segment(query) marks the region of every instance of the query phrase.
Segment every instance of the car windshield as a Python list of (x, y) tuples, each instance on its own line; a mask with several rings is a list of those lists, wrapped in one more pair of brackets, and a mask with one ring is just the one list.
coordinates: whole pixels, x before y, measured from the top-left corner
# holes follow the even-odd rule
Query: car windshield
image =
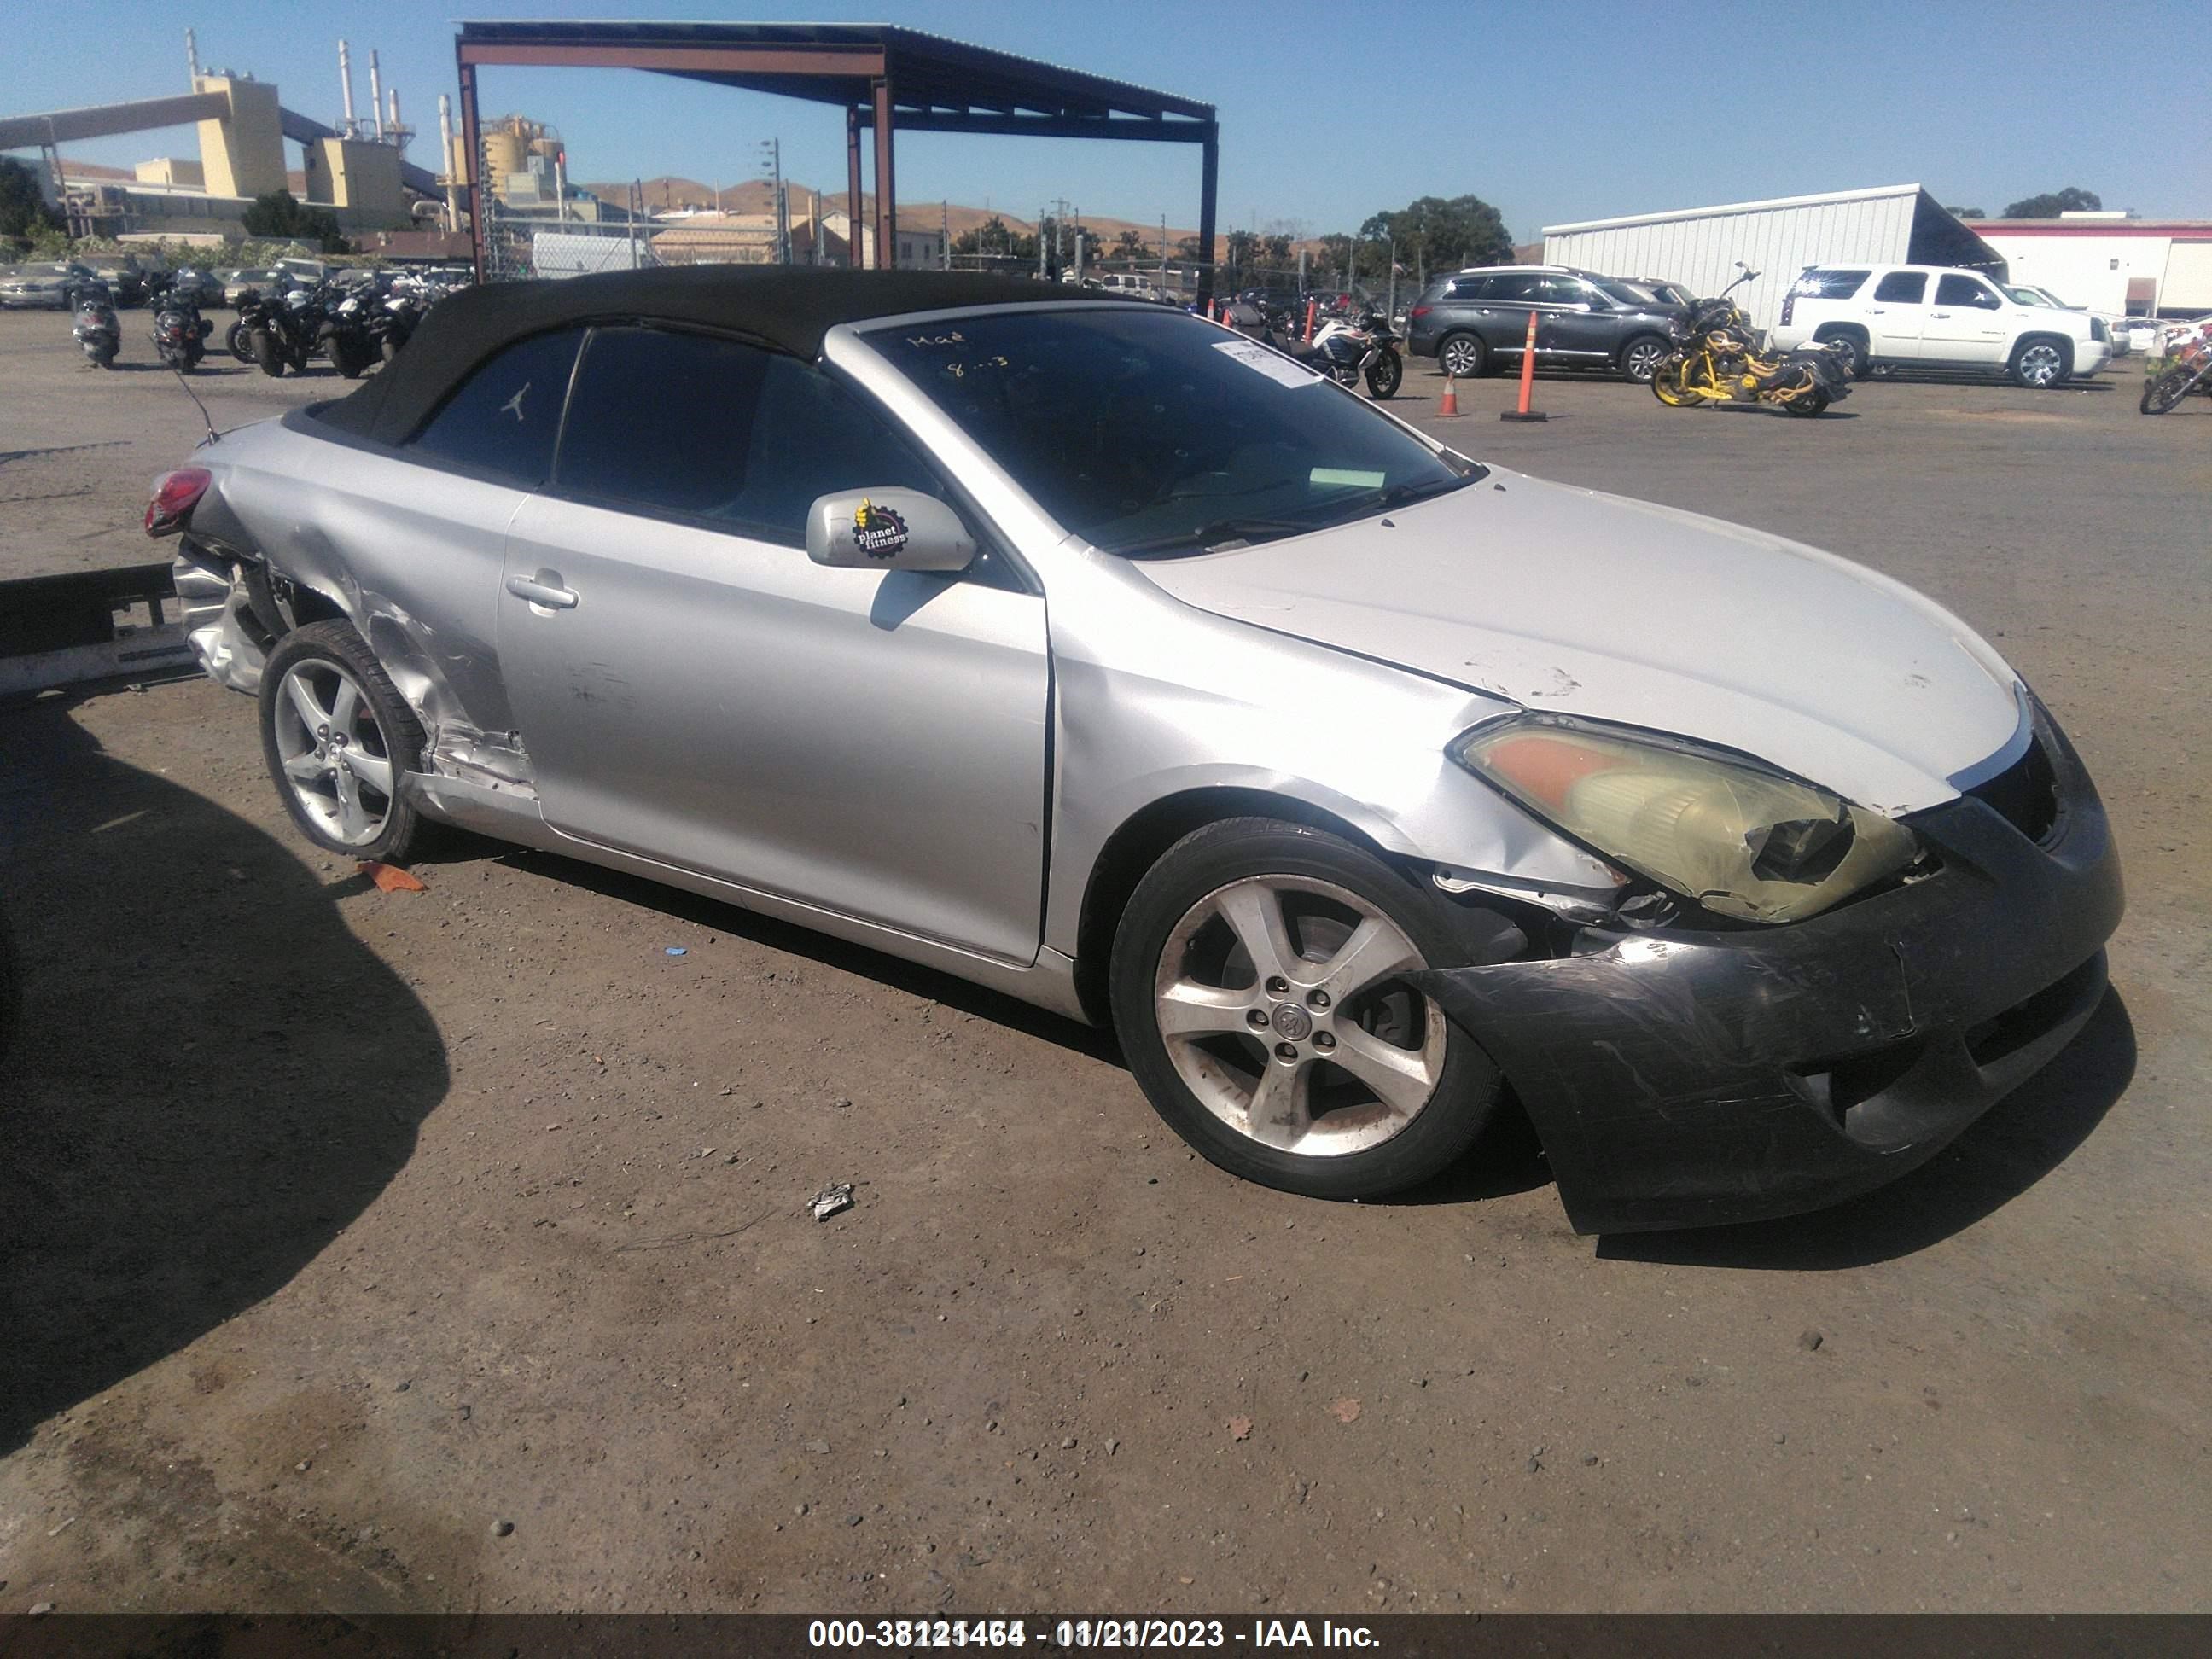
[(1168, 556), (1304, 532), (1464, 486), (1484, 469), (1434, 451), (1383, 416), (1266, 345), (1179, 313), (1118, 306), (1010, 312), (867, 331), (865, 337), (983, 447), (1048, 514), (1102, 549), (1133, 557)]

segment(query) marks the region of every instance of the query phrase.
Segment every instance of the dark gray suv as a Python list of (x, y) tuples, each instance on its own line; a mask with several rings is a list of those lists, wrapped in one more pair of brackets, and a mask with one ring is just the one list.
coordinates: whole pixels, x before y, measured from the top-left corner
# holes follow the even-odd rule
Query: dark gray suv
[(1553, 266), (1511, 266), (1468, 270), (1432, 281), (1408, 314), (1408, 349), (1413, 355), (1437, 357), (1449, 374), (1467, 379), (1487, 374), (1502, 361), (1517, 368), (1524, 348), (1528, 315), (1537, 315), (1536, 351), (1540, 366), (1607, 368), (1638, 382), (1649, 382), (1653, 367), (1670, 348), (1668, 327), (1686, 310), (1643, 283)]

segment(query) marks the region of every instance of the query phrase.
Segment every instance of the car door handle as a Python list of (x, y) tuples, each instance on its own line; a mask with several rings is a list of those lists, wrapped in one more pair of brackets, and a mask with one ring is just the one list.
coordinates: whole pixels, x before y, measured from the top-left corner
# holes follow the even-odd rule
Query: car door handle
[(1929, 313), (1931, 318), (1942, 319), (1948, 319), (1954, 314), (1947, 311), (1932, 311)]
[(1887, 314), (1886, 307), (1870, 307), (1866, 309), (1865, 314), (1871, 315), (1881, 315)]
[[(556, 585), (557, 576), (551, 582), (520, 576), (512, 576), (506, 580), (505, 587), (509, 593), (539, 606), (552, 610), (565, 610), (576, 608), (580, 598), (574, 592)], [(540, 577), (551, 576), (554, 573), (540, 572)]]

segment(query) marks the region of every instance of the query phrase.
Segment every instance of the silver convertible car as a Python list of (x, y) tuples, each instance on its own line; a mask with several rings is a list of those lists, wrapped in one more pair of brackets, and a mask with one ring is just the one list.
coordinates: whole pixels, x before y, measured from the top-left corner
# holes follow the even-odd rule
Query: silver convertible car
[(1808, 1208), (1881, 1183), (1924, 1159), (2071, 1040), (2100, 1000), (2122, 890), (2103, 808), (2067, 738), (2017, 675), (1960, 619), (1885, 577), (1777, 537), (1480, 465), (1259, 343), (1188, 314), (1076, 290), (953, 275), (688, 269), (488, 286), (441, 305), (398, 360), (346, 398), (225, 434), (158, 484), (147, 528), (179, 536), (179, 586), (207, 672), (258, 698), (267, 769), (301, 834), (331, 853), (404, 861), (427, 829), (448, 823), (722, 896), (1110, 1027), (1158, 1113), (1210, 1159), (1250, 1179), (1316, 1197), (1373, 1197), (1417, 1183), (1466, 1155), (1501, 1108), (1528, 1113), (1575, 1225), (1589, 1231), (1737, 1220)]

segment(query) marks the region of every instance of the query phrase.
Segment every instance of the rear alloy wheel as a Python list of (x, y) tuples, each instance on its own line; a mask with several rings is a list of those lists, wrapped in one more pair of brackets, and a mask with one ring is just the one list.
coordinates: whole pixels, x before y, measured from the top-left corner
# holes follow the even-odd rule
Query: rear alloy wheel
[(1856, 380), (1866, 378), (1868, 363), (1865, 348), (1857, 337), (1848, 332), (1837, 332), (1827, 337), (1819, 343), (1838, 349), (1847, 378)]
[(1462, 332), (1449, 336), (1441, 344), (1438, 353), (1439, 364), (1449, 376), (1462, 379), (1479, 378), (1488, 371), (1488, 352), (1484, 342), (1476, 335)]
[(265, 762), (295, 825), (325, 851), (364, 860), (402, 862), (418, 838), (422, 822), (402, 791), (401, 774), (418, 766), (423, 739), (419, 723), (357, 633), (345, 622), (327, 622), (301, 629), (281, 640), (265, 665), (259, 698)]
[(1620, 371), (1629, 380), (1638, 384), (1649, 384), (1658, 364), (1668, 354), (1670, 349), (1668, 343), (1654, 336), (1643, 336), (1631, 341), (1622, 351), (1620, 361)]
[(2048, 389), (2062, 384), (2069, 376), (2069, 366), (2065, 349), (2054, 341), (2041, 339), (2029, 341), (2016, 352), (2010, 370), (2016, 383), (2027, 389)]
[(1111, 972), (1115, 1024), (1133, 1073), (1167, 1122), (1211, 1160), (1246, 1179), (1320, 1198), (1375, 1197), (1430, 1179), (1466, 1152), (1492, 1114), (1503, 1091), (1501, 1076), (1470, 1036), (1449, 1024), (1434, 1001), (1405, 982), (1405, 975), (1466, 961), (1443, 906), (1368, 852), (1310, 826), (1253, 817), (1209, 826), (1177, 842), (1138, 886), (1116, 936)]

